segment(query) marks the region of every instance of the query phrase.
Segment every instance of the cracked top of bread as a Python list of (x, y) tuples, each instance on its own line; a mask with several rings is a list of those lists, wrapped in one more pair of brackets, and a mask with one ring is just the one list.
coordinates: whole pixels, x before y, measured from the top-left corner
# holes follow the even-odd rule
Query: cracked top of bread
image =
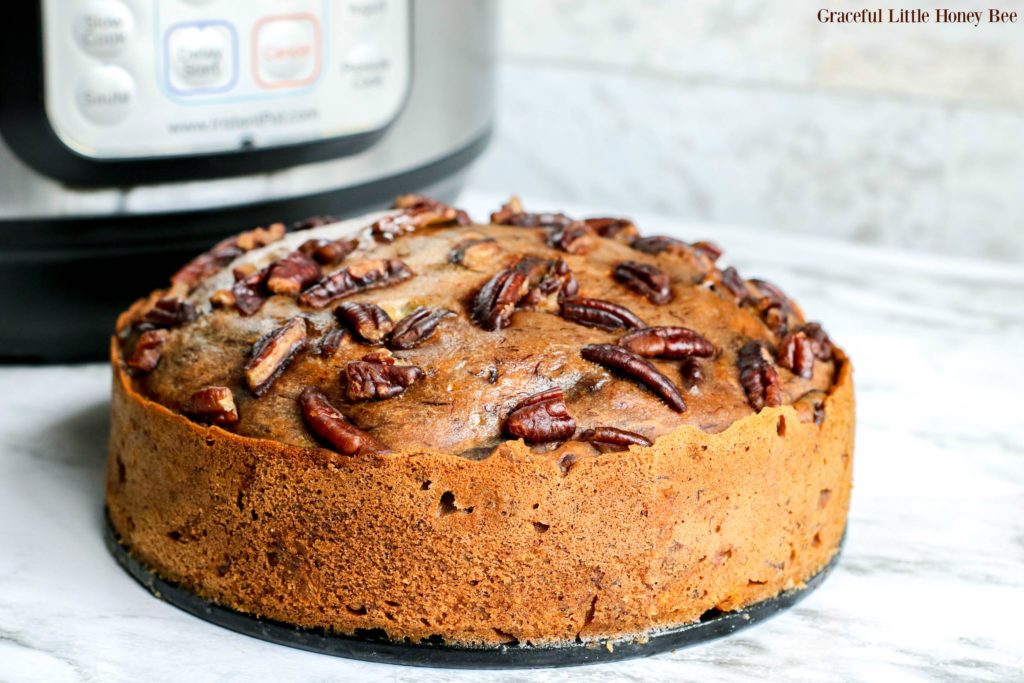
[(794, 405), (803, 420), (816, 420), (840, 362), (820, 325), (805, 321), (801, 309), (775, 286), (717, 265), (722, 250), (710, 242), (686, 243), (673, 238), (643, 235), (629, 220), (613, 218), (574, 219), (558, 213), (529, 213), (515, 198), (493, 214), (489, 223), (475, 223), (463, 212), (429, 198), (404, 195), (392, 210), (345, 221), (317, 217), (289, 228), (276, 224), (225, 240), (174, 274), (171, 286), (137, 302), (119, 321), (117, 341), (137, 391), (168, 408), (235, 433), (302, 446), (322, 446), (348, 456), (368, 451), (439, 451), (480, 459), (505, 440), (521, 438), (538, 451), (577, 439), (603, 451), (647, 444), (685, 424), (716, 433), (765, 406)]

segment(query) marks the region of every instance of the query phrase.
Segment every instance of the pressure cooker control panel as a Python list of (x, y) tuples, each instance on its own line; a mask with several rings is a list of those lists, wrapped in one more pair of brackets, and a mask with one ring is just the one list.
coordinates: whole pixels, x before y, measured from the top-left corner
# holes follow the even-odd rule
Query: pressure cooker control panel
[(95, 159), (134, 159), (271, 148), (359, 134), (382, 129), (399, 113), (410, 82), (410, 12), (406, 0), (84, 0), (42, 0), (43, 75), (46, 116), (59, 139), (78, 154)]

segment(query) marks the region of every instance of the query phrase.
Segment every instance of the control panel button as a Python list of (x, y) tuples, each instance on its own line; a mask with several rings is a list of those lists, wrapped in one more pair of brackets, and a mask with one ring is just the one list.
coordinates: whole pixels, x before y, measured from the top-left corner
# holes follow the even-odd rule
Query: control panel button
[(371, 43), (361, 43), (354, 46), (345, 56), (342, 66), (343, 73), (348, 80), (350, 87), (354, 90), (371, 90), (380, 88), (385, 85), (385, 80), (391, 66), (389, 59), (385, 57), (377, 46)]
[(99, 58), (116, 56), (124, 49), (133, 30), (133, 16), (121, 0), (92, 0), (83, 5), (74, 20), (74, 32), (77, 43), (86, 53)]
[(384, 24), (387, 17), (389, 0), (344, 0), (340, 3), (342, 13), (340, 18), (351, 35), (355, 36), (362, 35), (380, 30)]
[(99, 66), (92, 69), (79, 84), (76, 95), (78, 108), (87, 119), (96, 124), (103, 125), (112, 125), (121, 121), (127, 116), (135, 101), (136, 89), (134, 80), (130, 74), (120, 67), (112, 66)]
[(168, 81), (171, 88), (180, 93), (222, 91), (230, 88), (234, 81), (236, 72), (235, 55), (236, 50), (234, 29), (226, 22), (201, 22), (193, 24), (181, 24), (170, 29), (167, 36)]
[(320, 68), (320, 29), (318, 21), (311, 15), (298, 14), (266, 18), (257, 23), (254, 29), (254, 57), (255, 79), (262, 88), (279, 88), (300, 86), (310, 83), (318, 77)]

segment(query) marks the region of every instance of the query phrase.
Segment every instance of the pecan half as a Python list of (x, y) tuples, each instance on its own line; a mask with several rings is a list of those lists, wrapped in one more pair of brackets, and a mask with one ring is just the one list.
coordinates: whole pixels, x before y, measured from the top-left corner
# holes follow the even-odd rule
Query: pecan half
[(796, 330), (788, 333), (782, 340), (779, 347), (779, 365), (790, 370), (795, 374), (809, 380), (813, 374), (815, 356), (811, 340), (803, 330)]
[(633, 249), (649, 254), (660, 254), (665, 252), (682, 253), (689, 251), (690, 246), (681, 240), (663, 235), (652, 235), (654, 236), (640, 237), (632, 241), (631, 245)]
[(323, 308), (335, 300), (368, 290), (396, 284), (412, 277), (413, 273), (405, 263), (398, 259), (376, 259), (359, 262), (326, 277), (302, 293), (298, 300), (301, 305)]
[(811, 322), (802, 326), (801, 330), (806, 334), (811, 343), (813, 353), (817, 359), (825, 361), (833, 359), (833, 346), (828, 334), (824, 330), (820, 323), (815, 322)]
[(742, 347), (738, 354), (737, 361), (740, 382), (747, 396), (749, 404), (758, 412), (765, 407), (776, 407), (781, 405), (781, 396), (779, 379), (769, 352), (763, 341), (750, 341)]
[(316, 437), (332, 446), (339, 453), (350, 456), (386, 452), (387, 447), (370, 434), (354, 426), (332, 405), (324, 394), (312, 387), (306, 387), (297, 398), (304, 423)]
[(304, 289), (315, 282), (320, 278), (320, 268), (314, 260), (299, 250), (288, 254), (279, 260), (270, 267), (266, 285), (271, 293), (296, 296)]
[(194, 320), (198, 316), (195, 307), (188, 301), (176, 298), (161, 298), (155, 302), (151, 308), (144, 314), (136, 327), (141, 330), (157, 328), (173, 328)]
[(739, 303), (745, 303), (750, 297), (750, 293), (745, 282), (734, 267), (730, 266), (720, 272), (719, 280), (729, 293), (730, 292)]
[(258, 227), (240, 234), (236, 239), (236, 245), (245, 252), (258, 248), (263, 247), (280, 240), (284, 237), (286, 231), (284, 225), (280, 223), (275, 223), (266, 228)]
[(684, 359), (680, 364), (680, 375), (685, 385), (692, 389), (702, 383), (704, 379), (704, 372), (703, 365), (696, 357), (689, 357)]
[(448, 262), (460, 265), (472, 271), (483, 272), (490, 269), (496, 260), (505, 252), (494, 238), (481, 237), (465, 239), (456, 244), (449, 253)]
[(397, 350), (407, 350), (417, 347), (433, 335), (442, 319), (456, 315), (453, 311), (441, 308), (427, 308), (422, 306), (417, 308), (398, 322), (389, 336), (387, 342), (389, 348)]
[(560, 315), (567, 320), (582, 325), (610, 331), (621, 329), (637, 329), (646, 327), (646, 323), (628, 309), (612, 302), (593, 298), (567, 298), (562, 301)]
[(576, 428), (575, 420), (569, 415), (562, 390), (556, 387), (527, 397), (511, 409), (503, 425), (506, 433), (515, 438), (521, 438), (530, 443), (544, 443), (564, 441), (572, 437)]
[(473, 320), (481, 327), (487, 330), (500, 330), (508, 324), (520, 300), (525, 296), (528, 283), (526, 274), (519, 268), (513, 267), (504, 269), (493, 276), (483, 285), (474, 298), (471, 309)]
[(263, 396), (276, 379), (289, 365), (297, 352), (306, 345), (307, 335), (307, 327), (305, 318), (297, 316), (254, 343), (251, 357), (243, 369), (249, 389), (255, 396)]
[[(520, 303), (520, 307), (527, 307), (554, 313), (559, 310), (561, 300), (567, 297), (572, 298), (578, 294), (578, 284), (572, 271), (563, 259), (550, 260), (538, 262), (530, 256), (521, 260), (517, 267), (528, 275), (528, 291)], [(530, 261), (536, 262), (536, 266), (531, 265)]]
[(608, 426), (599, 426), (585, 431), (579, 436), (580, 440), (589, 442), (601, 452), (623, 451), (634, 445), (648, 447), (652, 445), (651, 441), (640, 434)]
[(270, 271), (268, 267), (240, 277), (234, 284), (231, 291), (235, 298), (234, 307), (244, 316), (250, 316), (258, 312), (268, 297), (266, 293), (266, 282)]
[(677, 412), (686, 411), (686, 404), (678, 388), (650, 362), (634, 353), (616, 345), (606, 344), (595, 344), (582, 347), (581, 354), (583, 358), (619, 372), (645, 385), (657, 395), (663, 399), (668, 406)]
[(523, 211), (522, 203), (518, 197), (513, 196), (509, 201), (505, 203), (499, 211), (492, 213), (491, 222), (495, 224), (523, 227), (548, 227), (552, 228), (567, 227), (576, 221), (562, 213), (530, 213)]
[(357, 303), (347, 302), (335, 308), (335, 315), (339, 321), (348, 326), (359, 338), (368, 343), (375, 344), (383, 343), (383, 341), (393, 329), (394, 325), (392, 320), (385, 310), (376, 304), (370, 303)]
[(621, 346), (643, 357), (682, 358), (693, 356), (708, 358), (714, 355), (715, 349), (712, 343), (691, 328), (663, 326), (665, 327), (650, 327), (634, 331), (621, 338), (619, 342)]
[(228, 387), (218, 386), (211, 386), (199, 390), (192, 394), (183, 407), (181, 411), (205, 423), (220, 425), (230, 425), (238, 422), (239, 417), (232, 391)]
[(314, 228), (339, 222), (339, 218), (329, 215), (324, 215), (320, 216), (312, 216), (302, 220), (293, 222), (289, 228), (289, 232), (296, 232), (308, 230)]
[(328, 240), (320, 238), (314, 238), (305, 241), (299, 246), (298, 250), (322, 265), (328, 266), (338, 264), (359, 247), (358, 239), (346, 239)]
[(365, 356), (362, 360), (347, 362), (344, 372), (347, 398), (352, 401), (382, 400), (391, 398), (402, 393), (425, 374), (420, 367), (412, 365), (394, 365), (394, 359), (377, 356)]
[(169, 332), (165, 329), (156, 329), (143, 332), (139, 337), (130, 356), (125, 361), (126, 365), (139, 372), (148, 373), (155, 369), (159, 362), (161, 357), (163, 345), (167, 338)]
[(389, 242), (401, 236), (427, 226), (464, 225), (471, 223), (466, 212), (451, 207), (431, 198), (418, 195), (405, 195), (397, 198), (394, 206), (404, 212), (383, 217), (371, 225), (371, 233), (377, 241)]
[(592, 218), (584, 219), (583, 223), (593, 229), (598, 236), (619, 241), (628, 244), (639, 237), (639, 231), (633, 222), (627, 219), (622, 218), (602, 217), (594, 217)]
[(219, 271), (244, 252), (237, 244), (237, 238), (232, 237), (218, 243), (208, 251), (194, 258), (174, 274), (171, 278), (172, 283), (186, 286), (190, 291), (205, 279)]
[(672, 295), (669, 276), (657, 266), (633, 261), (625, 261), (616, 266), (613, 274), (616, 281), (635, 292), (644, 296), (654, 304), (665, 304), (672, 300)]
[(320, 356), (329, 358), (335, 355), (343, 342), (347, 332), (344, 328), (336, 328), (326, 332), (321, 338), (317, 346), (317, 351)]
[(713, 262), (717, 261), (725, 251), (720, 246), (713, 242), (702, 240), (691, 244), (690, 246), (698, 251), (702, 252)]
[(594, 230), (583, 222), (576, 221), (564, 226), (558, 227), (552, 231), (548, 238), (548, 244), (551, 246), (571, 254), (584, 254), (592, 250), (596, 246)]

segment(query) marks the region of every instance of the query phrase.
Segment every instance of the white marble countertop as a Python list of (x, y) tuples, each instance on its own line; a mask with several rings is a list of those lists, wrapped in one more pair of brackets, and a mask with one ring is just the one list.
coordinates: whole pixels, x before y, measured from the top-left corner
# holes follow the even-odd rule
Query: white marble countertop
[[(1024, 680), (1024, 442), (1022, 402), (1024, 395), (1024, 267), (925, 256), (706, 225), (679, 225), (665, 218), (640, 217), (643, 230), (714, 239), (726, 247), (726, 258), (748, 276), (761, 275), (780, 284), (850, 352), (856, 371), (858, 415), (854, 495), (846, 545), (840, 564), (825, 585), (789, 612), (726, 639), (648, 659), (570, 669), (490, 673), (486, 679), (500, 681), (585, 679), (602, 680), (975, 680)], [(115, 564), (100, 539), (109, 373), (102, 364), (69, 367), (0, 367), (0, 681), (61, 683), (75, 681), (393, 681), (419, 680), (476, 681), (482, 673), (406, 668), (336, 659), (270, 644), (218, 628), (154, 599)], [(463, 203), (483, 216), (496, 198), (470, 194)], [(557, 208), (535, 199), (527, 206)]]

